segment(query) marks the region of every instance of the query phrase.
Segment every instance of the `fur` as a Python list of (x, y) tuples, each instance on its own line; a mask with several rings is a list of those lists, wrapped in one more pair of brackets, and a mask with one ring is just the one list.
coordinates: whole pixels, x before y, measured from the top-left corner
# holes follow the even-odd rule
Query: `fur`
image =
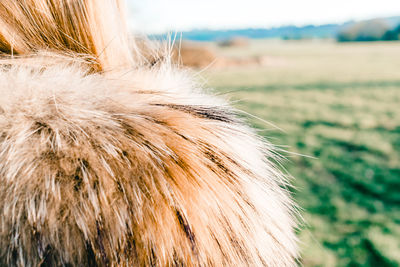
[(272, 146), (259, 138), (235, 115), (235, 111), (219, 100), (202, 94), (184, 74), (168, 68), (134, 70), (131, 74), (114, 73), (106, 77), (96, 74), (87, 75), (79, 66), (58, 65), (47, 69), (19, 66), (4, 69), (0, 73), (0, 127), (1, 131), (0, 150), (0, 262), (5, 265), (22, 266), (55, 265), (144, 266), (295, 266), (296, 246), (291, 201), (282, 186), (284, 182), (283, 176), (268, 159), (275, 158)]
[(190, 74), (171, 66), (169, 56), (160, 56), (146, 43), (130, 48), (120, 13), (124, 4), (118, 0), (32, 0), (16, 1), (0, 0), (0, 118), (0, 266), (295, 266), (297, 257), (296, 224), (294, 206), (286, 189), (287, 183), (284, 176), (273, 164), (279, 157), (271, 144), (257, 136), (228, 104), (220, 99), (203, 93)]

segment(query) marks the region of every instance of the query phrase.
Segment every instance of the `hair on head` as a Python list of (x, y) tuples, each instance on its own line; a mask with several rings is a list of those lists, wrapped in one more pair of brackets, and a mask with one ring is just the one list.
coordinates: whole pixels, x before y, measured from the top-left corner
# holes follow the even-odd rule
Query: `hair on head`
[(20, 0), (16, 1), (0, 0), (0, 51), (9, 55), (27, 56), (44, 50), (67, 54), (71, 56), (91, 57), (94, 63), (92, 68), (97, 71), (126, 67), (132, 64), (132, 58), (128, 40), (124, 18), (124, 3), (120, 0), (32, 0)]

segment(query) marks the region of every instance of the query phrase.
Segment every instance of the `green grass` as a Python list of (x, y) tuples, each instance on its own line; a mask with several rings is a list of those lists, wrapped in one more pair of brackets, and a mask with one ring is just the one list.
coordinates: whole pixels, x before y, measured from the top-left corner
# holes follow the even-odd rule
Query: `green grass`
[(295, 178), (293, 182), (295, 199), (303, 209), (302, 213), (306, 223), (299, 232), (304, 266), (400, 266), (400, 43), (349, 44), (341, 45), (328, 42), (277, 42), (257, 41), (248, 49), (230, 48), (219, 51), (221, 55), (242, 57), (263, 55), (272, 62), (263, 67), (251, 67), (209, 71), (205, 75), (211, 85), (230, 98), (237, 107), (272, 123), (285, 131), (277, 130), (257, 119), (248, 119), (270, 141), (288, 150), (285, 167)]

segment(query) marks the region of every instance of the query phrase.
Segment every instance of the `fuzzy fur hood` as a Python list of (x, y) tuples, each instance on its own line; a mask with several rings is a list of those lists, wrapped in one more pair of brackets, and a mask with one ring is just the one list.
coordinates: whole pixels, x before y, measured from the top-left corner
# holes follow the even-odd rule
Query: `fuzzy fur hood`
[(6, 66), (0, 72), (0, 265), (29, 266), (80, 265), (121, 266), (294, 266), (297, 253), (292, 203), (285, 189), (285, 179), (272, 162), (277, 156), (272, 146), (259, 138), (245, 124), (235, 110), (221, 100), (203, 93), (187, 74), (165, 67), (126, 70), (105, 75), (92, 74), (73, 64), (58, 64), (44, 69), (33, 66)]

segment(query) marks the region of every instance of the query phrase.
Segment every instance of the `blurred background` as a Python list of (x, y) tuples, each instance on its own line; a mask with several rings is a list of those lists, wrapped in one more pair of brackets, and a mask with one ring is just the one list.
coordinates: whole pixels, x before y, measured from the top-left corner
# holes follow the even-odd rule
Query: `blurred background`
[[(301, 207), (305, 223), (298, 232), (301, 242), (303, 266), (400, 266), (400, 2), (391, 0), (370, 1), (360, 0), (282, 0), (278, 1), (262, 0), (237, 1), (233, 0), (146, 0), (140, 1), (128, 0), (131, 14), (130, 25), (133, 31), (147, 35), (156, 40), (167, 38), (167, 32), (176, 33), (175, 60), (190, 68), (217, 93), (231, 100), (236, 107), (255, 116), (247, 118), (260, 133), (283, 150), (287, 159), (282, 166), (293, 176), (294, 196)], [(273, 123), (277, 128), (272, 127), (263, 120)]]

